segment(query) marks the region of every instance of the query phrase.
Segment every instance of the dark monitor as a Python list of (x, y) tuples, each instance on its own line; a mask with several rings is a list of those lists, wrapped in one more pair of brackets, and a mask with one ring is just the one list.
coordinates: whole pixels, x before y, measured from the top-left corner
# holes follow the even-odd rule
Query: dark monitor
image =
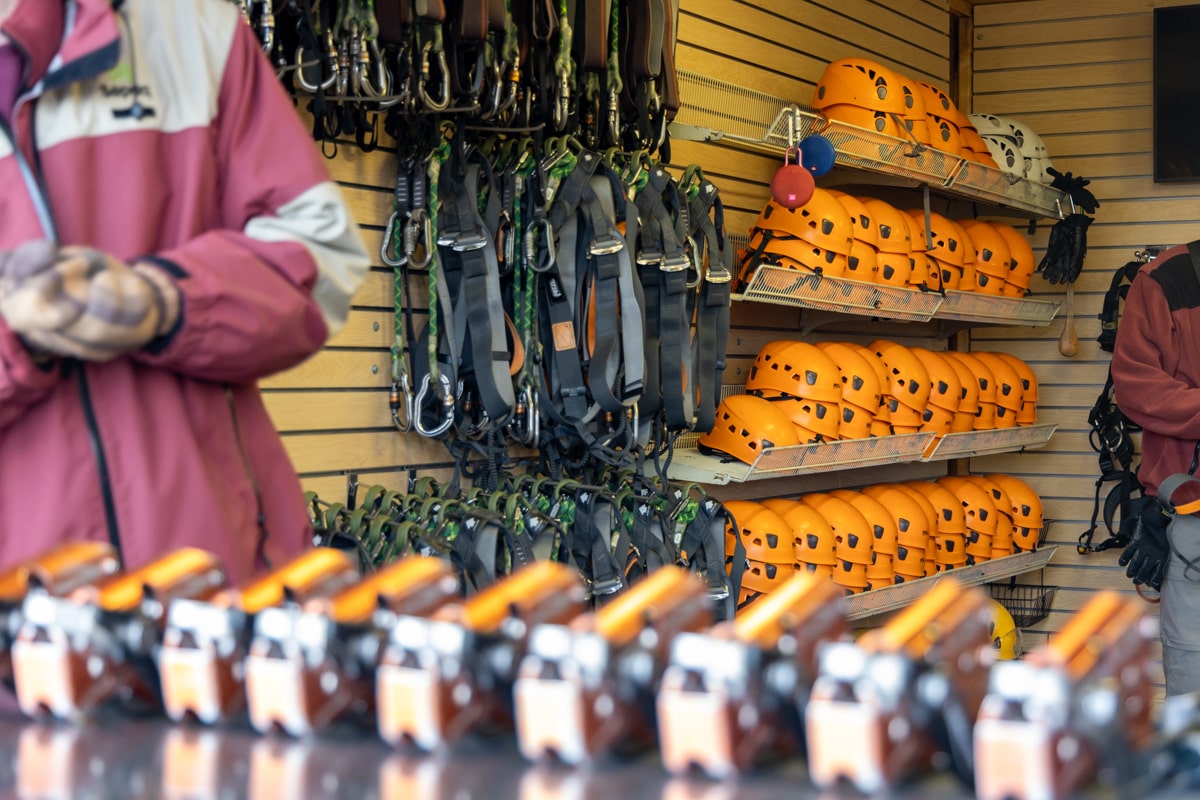
[(1200, 5), (1154, 8), (1153, 41), (1153, 152), (1155, 182), (1200, 181)]

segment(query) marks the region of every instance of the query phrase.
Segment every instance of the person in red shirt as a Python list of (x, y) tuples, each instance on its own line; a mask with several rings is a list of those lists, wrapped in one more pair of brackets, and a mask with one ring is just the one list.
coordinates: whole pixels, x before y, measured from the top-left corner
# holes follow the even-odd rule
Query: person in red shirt
[[(1141, 268), (1129, 288), (1119, 326), (1111, 365), (1116, 400), (1122, 412), (1143, 428), (1138, 478), (1148, 496), (1157, 496), (1162, 482), (1173, 474), (1195, 472), (1200, 439), (1200, 262), (1194, 259), (1187, 244), (1168, 249)], [(1167, 695), (1200, 691), (1200, 572), (1188, 568), (1177, 558), (1180, 552), (1190, 557), (1192, 543), (1174, 540), (1161, 591), (1160, 624)], [(1195, 486), (1186, 484), (1170, 498), (1176, 503), (1196, 499)]]

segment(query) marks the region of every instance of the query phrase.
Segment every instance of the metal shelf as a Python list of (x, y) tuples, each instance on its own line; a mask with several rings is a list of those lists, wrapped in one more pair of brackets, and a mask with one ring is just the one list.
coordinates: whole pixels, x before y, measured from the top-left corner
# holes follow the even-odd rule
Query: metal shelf
[(759, 264), (745, 289), (733, 297), (737, 300), (759, 302), (844, 314), (905, 321), (956, 320), (978, 325), (1016, 325), (1045, 326), (1055, 317), (1061, 303), (949, 290), (944, 294), (818, 275), (769, 264)]
[(1057, 550), (1056, 545), (1026, 553), (1022, 553), (991, 560), (976, 565), (959, 567), (949, 571), (892, 586), (865, 592), (846, 598), (847, 620), (859, 620), (898, 610), (910, 604), (932, 588), (936, 582), (948, 576), (967, 586), (984, 584), (1043, 568), (1048, 564)]
[(933, 461), (987, 455), (1006, 452), (1018, 452), (1045, 446), (1058, 426), (1051, 422), (1010, 428), (945, 434), (934, 443), (922, 461)]
[(985, 202), (999, 208), (1055, 219), (1059, 218), (1058, 191), (1043, 184), (1009, 175), (1000, 170), (907, 140), (889, 136), (823, 117), (811, 108), (686, 70), (679, 70), (682, 94), (692, 102), (684, 103), (671, 127), (674, 138), (708, 141), (727, 140), (775, 154), (817, 132), (830, 140), (836, 150), (836, 164), (923, 186), (949, 196)]
[(943, 301), (940, 294), (819, 275), (767, 264), (760, 264), (746, 287), (735, 299), (770, 303), (810, 309), (907, 321), (929, 321)]
[(855, 469), (895, 463), (918, 462), (933, 443), (934, 433), (917, 433), (900, 435), (847, 440), (764, 449), (752, 465), (731, 458), (707, 455), (693, 449), (675, 448), (669, 470), (671, 478), (680, 481), (720, 485), (825, 472), (842, 469)]
[(1060, 302), (990, 295), (947, 289), (945, 298), (937, 310), (936, 317), (940, 319), (958, 320), (981, 325), (1007, 324), (1012, 325), (1046, 326), (1053, 320), (1061, 306)]

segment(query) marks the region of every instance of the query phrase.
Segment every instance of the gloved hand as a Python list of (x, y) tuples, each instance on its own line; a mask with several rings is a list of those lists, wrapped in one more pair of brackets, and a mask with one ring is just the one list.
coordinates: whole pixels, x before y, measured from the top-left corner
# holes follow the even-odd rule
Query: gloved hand
[(1136, 586), (1144, 584), (1157, 591), (1161, 590), (1162, 581), (1165, 574), (1169, 556), (1167, 529), (1170, 519), (1159, 502), (1151, 497), (1139, 513), (1133, 532), (1118, 561), (1119, 565), (1126, 567), (1126, 574)]
[(150, 264), (129, 265), (100, 251), (83, 247), (56, 247), (47, 241), (32, 241), (0, 256), (0, 314), (32, 351), (101, 362), (141, 347), (171, 329), (178, 318), (180, 303), (179, 290), (165, 274)]

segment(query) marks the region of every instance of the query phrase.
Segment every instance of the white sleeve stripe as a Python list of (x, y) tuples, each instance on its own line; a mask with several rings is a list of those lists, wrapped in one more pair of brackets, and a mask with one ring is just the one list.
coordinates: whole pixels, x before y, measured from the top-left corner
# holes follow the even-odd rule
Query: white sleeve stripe
[(293, 200), (277, 209), (275, 216), (254, 217), (246, 224), (244, 232), (249, 237), (266, 242), (293, 242), (304, 246), (317, 265), (318, 273), (314, 294), (329, 329), (330, 338), (341, 330), (347, 319), (351, 298), (363, 282), (370, 263), (358, 226), (351, 218), (338, 186), (331, 182), (323, 182), (310, 188)]

